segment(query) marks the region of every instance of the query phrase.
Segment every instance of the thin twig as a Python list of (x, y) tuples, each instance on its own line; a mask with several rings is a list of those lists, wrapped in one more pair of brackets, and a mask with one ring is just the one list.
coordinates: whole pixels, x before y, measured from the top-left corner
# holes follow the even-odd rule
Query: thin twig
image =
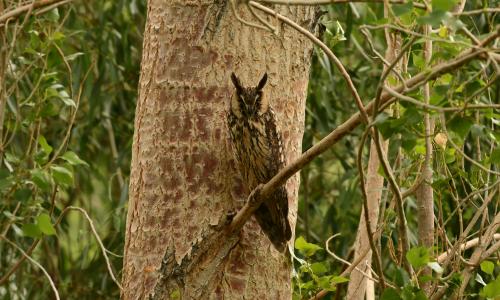
[(345, 80), (358, 108), (361, 113), (364, 123), (366, 124), (370, 123), (369, 118), (359, 94), (350, 77), (344, 66), (331, 50), (320, 40), (313, 34), (288, 18), (282, 15), (277, 13), (277, 12), (254, 1), (249, 1), (248, 4), (266, 13), (274, 16), (285, 23), (290, 26), (304, 35), (324, 51), (331, 61), (333, 61), (341, 73)]
[[(336, 234), (327, 239), (326, 243), (325, 241), (326, 249), (327, 253), (328, 253), (335, 259), (349, 266), (351, 265), (349, 262), (336, 255), (336, 254), (329, 249), (329, 242), (334, 238), (340, 235), (340, 233), (339, 233), (337, 234)], [(375, 278), (374, 278), (369, 274), (368, 274), (363, 270), (356, 266), (355, 269), (368, 279), (377, 283), (380, 282)]]
[(269, 30), (268, 28), (259, 24), (250, 22), (245, 20), (238, 14), (235, 2), (237, 0), (230, 0), (231, 6), (233, 13), (237, 20), (248, 26), (260, 29), (267, 30), (265, 31)]
[(420, 101), (416, 99), (406, 95), (397, 92), (388, 86), (384, 86), (383, 89), (391, 95), (395, 97), (400, 100), (414, 104), (420, 107), (439, 112), (460, 112), (466, 110), (471, 110), (494, 109), (500, 109), (500, 104), (483, 104), (465, 105), (461, 107), (441, 107), (426, 103)]
[[(270, 4), (292, 5), (305, 6), (312, 6), (319, 5), (334, 4), (357, 3), (379, 3), (383, 4), (385, 0), (258, 0), (258, 2)], [(390, 0), (389, 2), (393, 4), (403, 4), (406, 2), (403, 0)], [(414, 7), (421, 8), (426, 8), (422, 4), (418, 3), (413, 3)]]
[[(460, 251), (464, 251), (477, 246), (479, 243), (480, 238), (475, 238), (460, 244)], [(449, 250), (439, 255), (436, 260), (439, 263), (443, 263), (448, 258), (451, 253), (451, 251)], [(499, 242), (497, 242), (494, 246), (490, 247), (487, 252), (485, 252), (483, 256), (484, 258), (485, 259), (491, 255), (491, 254), (497, 250), (497, 249), (491, 247), (495, 247)], [(498, 233), (494, 235), (493, 239), (496, 240), (500, 240), (500, 233)], [(490, 251), (490, 249), (494, 250), (495, 251)]]
[(43, 266), (32, 258), (17, 245), (13, 242), (8, 239), (4, 236), (0, 234), (0, 238), (4, 240), (23, 254), (23, 256), (40, 269), (41, 269), (44, 274), (49, 281), (49, 282), (57, 300), (60, 300), (59, 294), (57, 289), (52, 279), (48, 273)]
[(103, 244), (103, 243), (98, 234), (96, 230), (92, 220), (84, 209), (80, 208), (81, 207), (68, 206), (62, 211), (60, 217), (58, 218), (62, 218), (65, 214), (71, 210), (75, 210), (78, 211), (84, 215), (88, 222), (93, 234), (97, 241), (101, 249), (102, 255), (103, 255), (106, 262), (107, 268), (110, 275), (112, 279), (115, 283), (120, 289), (121, 290), (123, 289), (121, 285), (115, 276), (113, 272), (109, 258), (107, 254), (107, 251)]
[[(342, 138), (357, 127), (363, 121), (359, 111), (331, 132), (325, 137), (284, 168), (265, 184), (257, 186), (256, 190), (259, 190), (259, 197), (250, 195), (246, 203), (254, 202), (257, 207), (277, 188), (282, 185), (292, 176), (315, 158), (327, 150)], [(408, 87), (409, 91), (416, 89), (428, 80), (434, 79), (445, 73), (449, 72), (458, 68), (479, 56), (485, 51), (472, 49), (461, 52), (455, 59), (437, 65), (424, 72), (420, 73), (405, 82), (407, 83), (394, 88), (395, 91), (402, 91), (405, 85)], [(239, 232), (254, 211), (254, 205), (245, 205), (236, 215), (229, 226), (229, 232)], [(496, 31), (485, 38), (480, 44), (486, 45), (495, 39), (500, 35), (500, 25)], [(383, 104), (393, 98), (388, 94), (382, 94), (380, 103)], [(371, 112), (373, 105), (373, 100), (366, 105), (366, 111)]]
[(468, 16), (476, 14), (487, 13), (500, 13), (500, 8), (485, 8), (481, 9), (473, 10), (463, 12), (459, 12), (453, 13), (453, 15), (464, 16)]
[[(460, 153), (464, 158), (482, 170), (488, 173), (490, 173), (496, 175), (500, 175), (500, 172), (488, 169), (478, 162), (463, 152), (463, 150), (455, 144), (451, 138), (448, 141), (456, 151)], [(446, 135), (449, 136), (446, 126), (446, 120), (443, 113), (440, 114), (440, 119), (442, 127), (443, 130)]]
[(31, 4), (27, 4), (22, 6), (16, 7), (16, 8), (6, 12), (0, 16), (0, 27), (4, 26), (6, 22), (17, 18), (21, 15), (31, 10), (32, 9), (36, 9), (42, 7), (48, 6), (54, 4), (58, 2), (64, 2), (68, 3), (68, 1), (66, 0), (41, 0), (34, 2)]

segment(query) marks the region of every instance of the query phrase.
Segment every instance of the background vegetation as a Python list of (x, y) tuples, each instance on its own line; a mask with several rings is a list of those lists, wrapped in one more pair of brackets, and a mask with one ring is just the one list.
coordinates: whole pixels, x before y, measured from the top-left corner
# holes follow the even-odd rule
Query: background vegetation
[[(116, 299), (119, 292), (87, 218), (76, 206), (87, 212), (107, 251), (114, 274), (120, 275), (128, 192), (128, 178), (143, 29), (146, 16), (144, 1), (78, 1), (31, 10), (7, 22), (0, 22), (0, 124), (0, 235), (0, 299), (47, 299), (54, 295), (41, 269), (24, 259), (20, 249), (26, 252), (47, 270), (63, 299)], [(298, 256), (305, 260), (295, 262), (297, 275), (294, 286), (297, 298), (306, 298), (345, 279), (337, 276), (345, 267), (326, 252), (324, 242), (335, 233), (343, 233), (328, 245), (338, 255), (350, 261), (362, 204), (356, 159), (362, 129), (358, 129), (302, 170), (297, 235)], [(435, 249), (420, 250), (410, 262), (417, 268), (435, 260), (432, 254), (443, 252), (454, 242), (488, 196), (498, 192), (499, 135), (500, 115), (497, 107), (479, 110), (459, 110), (446, 113), (447, 137), (489, 172), (485, 171), (467, 160), (448, 144), (434, 138), (435, 161), (433, 165), (437, 231)], [(383, 53), (386, 47), (383, 26), (394, 20), (384, 19), (382, 4), (337, 4), (322, 7), (324, 14), (320, 21), (321, 36), (346, 66), (362, 98), (367, 100), (373, 97), (382, 73), (382, 64), (372, 50)], [(302, 148), (308, 148), (357, 111), (343, 79), (321, 51), (314, 52), (307, 106), (306, 127)], [(470, 39), (459, 31), (463, 25), (480, 39), (498, 26), (498, 12), (482, 12), (469, 15), (431, 14), (407, 4), (393, 6), (394, 15), (400, 19), (396, 27), (417, 32), (422, 24), (433, 24), (434, 54), (432, 63), (450, 59), (471, 45)], [(401, 101), (399, 119), (382, 113), (378, 126), (384, 136), (392, 138), (389, 155), (402, 189), (407, 189), (415, 182), (425, 152), (422, 121), (424, 111), (421, 106)], [(496, 63), (485, 60), (471, 63), (433, 82), (431, 104), (441, 107), (462, 107), (467, 104), (499, 105), (500, 89)], [(403, 289), (385, 299), (422, 299), (422, 295), (398, 261), (397, 237), (394, 233), (396, 214), (390, 206), (390, 194), (384, 189), (383, 198), (387, 207), (382, 216), (384, 223), (380, 244), (386, 278)], [(500, 291), (498, 258), (482, 265), (466, 292), (471, 297), (495, 297), (493, 285)], [(416, 39), (409, 52), (406, 79), (426, 68), (422, 49), (425, 38)], [(415, 199), (410, 195), (405, 204), (411, 246), (415, 249), (417, 220)], [(493, 201), (468, 238), (476, 237), (498, 212), (498, 201)], [(468, 1), (464, 11), (499, 7), (498, 1)], [(451, 268), (442, 279), (436, 273), (433, 280), (446, 282), (452, 288), (460, 283), (461, 277), (452, 275)], [(4, 1), (2, 15), (22, 5), (13, 1)], [(434, 6), (449, 9), (443, 1), (431, 1)], [(421, 90), (410, 95), (422, 101)], [(405, 32), (404, 44), (413, 36)], [(445, 132), (438, 123), (436, 133)], [(457, 263), (457, 272), (465, 267)]]

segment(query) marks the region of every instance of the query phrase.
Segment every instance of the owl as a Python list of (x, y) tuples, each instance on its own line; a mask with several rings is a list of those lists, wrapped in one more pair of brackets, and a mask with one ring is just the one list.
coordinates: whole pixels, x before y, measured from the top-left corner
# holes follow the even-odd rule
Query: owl
[[(255, 87), (244, 87), (236, 75), (232, 72), (231, 79), (235, 89), (230, 102), (227, 120), (234, 156), (245, 184), (250, 191), (260, 184), (266, 183), (284, 167), (284, 159), (282, 138), (276, 122), (276, 116), (263, 90), (267, 81), (267, 72)], [(288, 197), (285, 186), (280, 186), (260, 206), (254, 213), (256, 219), (263, 231), (278, 251), (283, 252), (286, 248), (287, 243), (291, 237), (291, 229), (288, 219)]]

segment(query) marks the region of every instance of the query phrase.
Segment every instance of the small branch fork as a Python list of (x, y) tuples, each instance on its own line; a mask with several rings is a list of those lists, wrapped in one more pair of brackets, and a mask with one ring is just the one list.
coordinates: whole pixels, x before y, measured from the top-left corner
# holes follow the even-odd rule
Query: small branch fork
[[(254, 1), (248, 1), (246, 4), (275, 17), (303, 34), (326, 52), (343, 74), (360, 111), (353, 115), (320, 141), (283, 169), (268, 182), (258, 186), (251, 192), (243, 208), (238, 211), (236, 215), (229, 214), (223, 217), (218, 225), (207, 228), (199, 239), (193, 243), (190, 255), (183, 258), (179, 265), (175, 259), (175, 250), (171, 247), (167, 248), (159, 271), (157, 283), (149, 299), (162, 299), (176, 292), (187, 298), (199, 299), (207, 295), (208, 289), (215, 281), (220, 273), (224, 260), (239, 241), (239, 234), (244, 225), (255, 211), (268, 197), (275, 189), (284, 184), (292, 176), (315, 158), (327, 150), (362, 123), (370, 124), (368, 114), (373, 112), (375, 106), (381, 107), (397, 98), (393, 93), (389, 93), (384, 89), (376, 99), (364, 106), (346, 70), (330, 49), (309, 32), (289, 19)], [(443, 74), (459, 68), (474, 59), (482, 57), (488, 50), (482, 47), (486, 46), (500, 36), (500, 25), (496, 30), (479, 43), (479, 47), (466, 50), (462, 52), (453, 59), (439, 64), (418, 74), (390, 90), (401, 95), (412, 91)], [(377, 270), (379, 281), (383, 280), (383, 274), (382, 270)], [(225, 243), (219, 243), (222, 239)], [(350, 270), (354, 269), (355, 263)]]

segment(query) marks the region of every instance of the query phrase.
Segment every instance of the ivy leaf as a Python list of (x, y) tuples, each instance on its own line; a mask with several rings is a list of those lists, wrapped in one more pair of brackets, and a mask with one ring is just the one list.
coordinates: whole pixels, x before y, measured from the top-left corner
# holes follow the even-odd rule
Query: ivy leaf
[(336, 276), (332, 277), (332, 278), (330, 282), (333, 284), (338, 284), (342, 283), (350, 281), (349, 280), (348, 278), (341, 276)]
[(32, 191), (29, 189), (19, 189), (14, 192), (14, 199), (17, 201), (23, 201), (28, 200), (30, 199), (32, 195)]
[(463, 139), (466, 137), (470, 130), (473, 124), (473, 122), (468, 118), (454, 117), (448, 124), (448, 126), (449, 130), (455, 133), (460, 137)]
[(419, 55), (418, 53), (414, 52), (412, 55), (413, 64), (421, 70), (424, 69), (425, 65), (425, 61), (424, 60), (423, 55)]
[(424, 247), (416, 247), (411, 249), (407, 252), (406, 257), (412, 266), (416, 268), (419, 268), (426, 265), (429, 261), (430, 259), (430, 255), (428, 249)]
[(396, 4), (392, 5), (392, 9), (394, 13), (396, 16), (400, 16), (405, 14), (411, 12), (413, 8), (413, 2), (410, 1), (410, 2), (403, 4)]
[(52, 235), (56, 234), (56, 232), (51, 222), (50, 216), (49, 215), (44, 213), (38, 216), (37, 221), (38, 228), (39, 228), (41, 232), (47, 235)]
[(24, 236), (35, 238), (40, 238), (42, 234), (42, 233), (38, 226), (34, 224), (30, 223), (23, 225), (22, 229)]
[(432, 0), (432, 6), (433, 10), (449, 11), (450, 10), (457, 4), (457, 0)]
[(42, 148), (43, 152), (47, 155), (48, 155), (53, 151), (53, 147), (50, 146), (44, 136), (40, 135), (38, 141), (39, 144)]
[(56, 183), (69, 186), (73, 185), (73, 173), (69, 170), (61, 166), (51, 166), (52, 173), (52, 177), (53, 177)]
[(490, 298), (495, 299), (495, 298), (500, 296), (500, 276), (498, 276), (495, 281), (493, 281), (487, 284), (482, 290), (480, 294), (482, 296), (486, 298)]
[(34, 183), (42, 190), (47, 192), (50, 188), (50, 184), (46, 171), (39, 169), (35, 169), (31, 171), (31, 178)]
[(324, 262), (317, 262), (315, 263), (314, 263), (310, 266), (314, 274), (320, 275), (325, 273), (328, 272), (328, 269)]
[(309, 243), (301, 236), (296, 239), (295, 244), (295, 248), (301, 252), (303, 254), (308, 257), (314, 255), (317, 251), (322, 249), (323, 248), (315, 244)]
[(382, 294), (381, 298), (379, 299), (384, 300), (402, 300), (401, 296), (399, 295), (395, 289), (391, 288), (386, 288)]
[(487, 274), (492, 275), (495, 267), (493, 262), (489, 261), (483, 261), (480, 265), (481, 270)]
[(61, 158), (65, 160), (72, 165), (82, 165), (89, 166), (88, 163), (81, 159), (79, 157), (77, 154), (71, 151), (67, 151)]
[(435, 26), (433, 27), (438, 27), (443, 20), (444, 20), (446, 16), (446, 12), (441, 10), (435, 10), (428, 14), (417, 19), (417, 23), (421, 25), (426, 25), (424, 24)]
[(500, 147), (493, 150), (493, 151), (490, 158), (491, 162), (491, 163), (496, 164), (500, 164)]

